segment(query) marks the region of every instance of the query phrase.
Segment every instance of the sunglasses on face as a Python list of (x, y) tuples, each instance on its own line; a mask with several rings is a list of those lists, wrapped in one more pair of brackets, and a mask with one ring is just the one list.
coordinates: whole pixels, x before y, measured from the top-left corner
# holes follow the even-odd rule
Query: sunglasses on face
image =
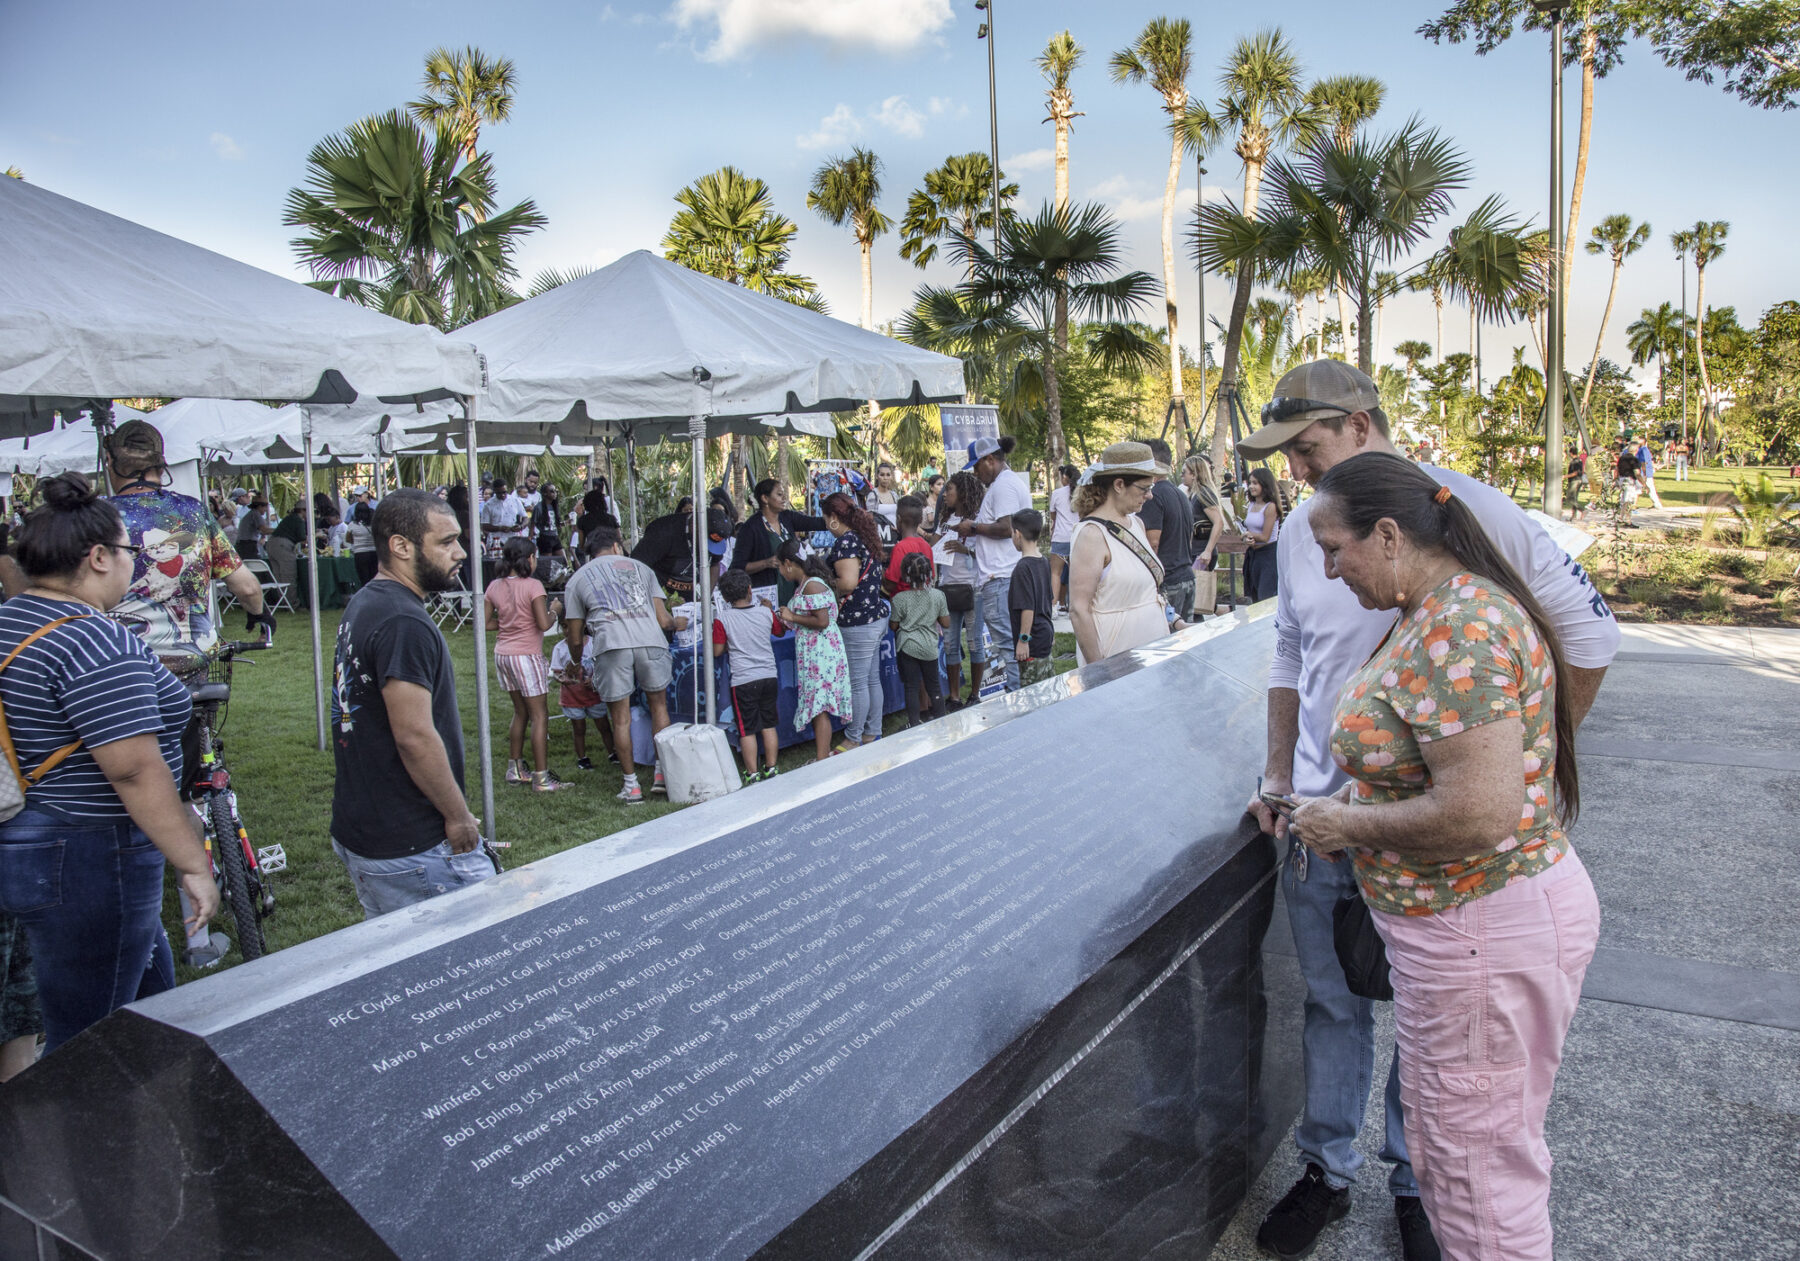
[(1304, 398), (1279, 396), (1270, 400), (1261, 410), (1261, 421), (1265, 425), (1281, 422), (1314, 411), (1325, 411), (1347, 415), (1351, 414), (1350, 410), (1342, 406)]

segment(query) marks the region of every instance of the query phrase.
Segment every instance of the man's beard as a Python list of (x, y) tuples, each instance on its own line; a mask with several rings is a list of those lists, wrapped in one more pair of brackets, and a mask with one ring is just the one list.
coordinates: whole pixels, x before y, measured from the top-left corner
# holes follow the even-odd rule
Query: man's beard
[(440, 592), (460, 588), (460, 576), (461, 562), (457, 562), (441, 570), (435, 569), (421, 557), (415, 561), (415, 575), (419, 585), (425, 592)]

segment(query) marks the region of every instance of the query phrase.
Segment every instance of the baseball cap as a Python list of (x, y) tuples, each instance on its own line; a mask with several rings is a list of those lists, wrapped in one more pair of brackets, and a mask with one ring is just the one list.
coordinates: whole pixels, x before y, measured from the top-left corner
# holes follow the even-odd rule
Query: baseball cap
[(115, 428), (107, 441), (107, 449), (116, 457), (148, 458), (160, 461), (164, 453), (162, 436), (157, 428), (143, 419), (131, 419)]
[(1321, 359), (1300, 365), (1281, 377), (1270, 400), (1262, 410), (1262, 427), (1238, 442), (1237, 449), (1247, 458), (1262, 459), (1321, 419), (1369, 411), (1380, 405), (1379, 391), (1371, 378), (1352, 365), (1339, 360)]
[(1001, 453), (1002, 449), (1000, 444), (996, 439), (989, 437), (980, 437), (971, 442), (970, 447), (971, 462), (975, 462), (987, 456)]

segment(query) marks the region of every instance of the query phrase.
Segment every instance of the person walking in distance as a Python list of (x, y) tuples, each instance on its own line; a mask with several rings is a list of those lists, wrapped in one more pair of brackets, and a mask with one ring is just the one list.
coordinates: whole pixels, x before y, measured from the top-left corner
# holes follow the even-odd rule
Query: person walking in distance
[[(1268, 747), (1261, 788), (1249, 805), (1263, 829), (1289, 845), (1280, 880), (1306, 992), (1303, 1029), (1305, 1106), (1294, 1136), (1304, 1175), (1268, 1213), (1257, 1234), (1258, 1244), (1280, 1258), (1298, 1258), (1311, 1252), (1325, 1228), (1349, 1212), (1351, 1186), (1364, 1159), (1355, 1148), (1377, 1062), (1373, 1003), (1350, 992), (1334, 946), (1334, 913), (1340, 902), (1360, 897), (1351, 862), (1312, 860), (1260, 794), (1328, 797), (1349, 782), (1330, 752), (1337, 702), (1345, 682), (1365, 663), (1394, 625), (1394, 612), (1366, 608), (1351, 588), (1326, 574), (1326, 554), (1312, 534), (1309, 499), (1291, 511), (1280, 530), (1275, 652), (1267, 691)], [(1456, 472), (1422, 465), (1440, 485), (1449, 486), (1541, 603), (1563, 648), (1570, 671), (1561, 684), (1576, 723), (1585, 714), (1618, 647), (1620, 634), (1609, 608), (1578, 565), (1503, 492)], [(1322, 359), (1298, 366), (1279, 380), (1258, 429), (1238, 444), (1245, 459), (1262, 460), (1279, 449), (1297, 478), (1315, 486), (1335, 465), (1367, 450), (1396, 454), (1374, 382), (1348, 363)], [(1412, 1169), (1397, 1058), (1386, 1073), (1384, 1160), (1406, 1261), (1429, 1261), (1440, 1256)]]
[(464, 750), (453, 666), (445, 639), (424, 608), (427, 593), (454, 589), (465, 553), (458, 542), (459, 523), (445, 502), (421, 489), (400, 489), (384, 498), (372, 517), (379, 566), (376, 579), (353, 594), (340, 623), (335, 649), (331, 725), (336, 770), (331, 823), (333, 848), (347, 868), (368, 919), (492, 877), (500, 867), (464, 797)]

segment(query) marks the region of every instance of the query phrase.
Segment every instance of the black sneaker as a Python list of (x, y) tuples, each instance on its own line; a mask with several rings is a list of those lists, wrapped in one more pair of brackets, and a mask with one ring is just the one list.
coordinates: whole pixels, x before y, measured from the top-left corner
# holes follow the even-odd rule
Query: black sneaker
[(592, 771), (596, 769), (595, 765), (590, 758), (585, 757), (578, 759), (575, 765), (577, 770), (586, 771)]
[(1398, 1224), (1404, 1261), (1441, 1261), (1441, 1250), (1436, 1240), (1426, 1212), (1417, 1196), (1401, 1196), (1395, 1198), (1395, 1212)]
[(1268, 1213), (1257, 1233), (1256, 1243), (1263, 1250), (1285, 1261), (1297, 1261), (1311, 1254), (1324, 1227), (1349, 1213), (1351, 1198), (1348, 1188), (1334, 1190), (1326, 1182), (1322, 1168), (1309, 1161), (1304, 1175)]

